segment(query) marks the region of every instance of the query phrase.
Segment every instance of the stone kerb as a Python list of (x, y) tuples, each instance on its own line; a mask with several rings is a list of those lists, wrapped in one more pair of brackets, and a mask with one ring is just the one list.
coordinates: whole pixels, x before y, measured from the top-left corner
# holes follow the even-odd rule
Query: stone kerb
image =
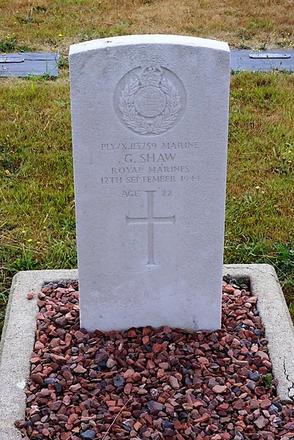
[(30, 271), (20, 272), (14, 276), (6, 312), (6, 316), (2, 334), (0, 349), (0, 382), (1, 386), (0, 401), (0, 440), (20, 440), (22, 437), (19, 431), (13, 426), (15, 421), (24, 417), (25, 405), (25, 397), (24, 389), (30, 368), (30, 357), (34, 346), (35, 336), (37, 305), (37, 298), (27, 301), (27, 293), (32, 291), (39, 292), (43, 285), (51, 281), (56, 281), (64, 279), (78, 279), (78, 270), (42, 270), (40, 271)]
[[(0, 347), (0, 381), (1, 385), (0, 406), (0, 440), (21, 440), (22, 436), (14, 426), (15, 421), (24, 417), (25, 405), (25, 396), (24, 389), (30, 367), (30, 356), (34, 346), (37, 308), (36, 298), (30, 301), (27, 300), (27, 293), (33, 291), (38, 292), (45, 283), (63, 280), (78, 280), (78, 270), (45, 270), (43, 271), (35, 271), (19, 272), (13, 280)], [(228, 275), (236, 279), (249, 278), (252, 294), (258, 297), (257, 306), (265, 328), (269, 351), (275, 377), (278, 381), (278, 394), (283, 402), (294, 402), (294, 329), (284, 297), (275, 271), (271, 265), (262, 264), (236, 265), (223, 266), (223, 275)]]

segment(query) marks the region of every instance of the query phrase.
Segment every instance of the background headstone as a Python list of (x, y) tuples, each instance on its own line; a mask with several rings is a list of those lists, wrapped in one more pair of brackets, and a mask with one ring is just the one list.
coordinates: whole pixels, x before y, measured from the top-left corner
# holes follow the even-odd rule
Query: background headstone
[(239, 71), (265, 72), (269, 72), (274, 70), (285, 71), (294, 71), (294, 50), (289, 49), (283, 50), (261, 51), (255, 51), (249, 50), (243, 49), (245, 50), (233, 50), (231, 53), (231, 69), (236, 72)]
[(149, 325), (157, 327), (163, 325), (192, 329), (215, 329), (220, 327), (221, 311), (221, 283), (222, 271), (229, 81), (230, 70), (229, 49), (226, 43), (190, 37), (163, 35), (141, 35), (96, 40), (71, 46), (70, 56), (71, 94), (74, 158), (81, 316), (81, 326), (90, 329), (110, 330)]
[(60, 57), (58, 53), (50, 53), (36, 52), (32, 53), (26, 52), (20, 53), (0, 53), (0, 77), (26, 77), (47, 75), (51, 77), (58, 77), (58, 63)]

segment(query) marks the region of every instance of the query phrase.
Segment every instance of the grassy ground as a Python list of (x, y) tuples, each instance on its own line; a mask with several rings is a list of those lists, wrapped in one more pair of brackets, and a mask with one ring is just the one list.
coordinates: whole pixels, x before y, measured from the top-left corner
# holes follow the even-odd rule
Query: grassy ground
[(283, 47), (293, 45), (293, 0), (138, 0), (0, 0), (1, 9), (0, 20), (0, 39), (5, 44), (5, 39), (12, 40), (12, 45), (37, 49), (44, 48), (50, 49), (58, 48), (67, 53), (68, 45), (73, 42), (112, 35), (143, 33), (166, 33), (185, 34), (222, 39), (229, 42), (232, 46), (261, 48), (273, 46), (279, 46)]
[[(1, 80), (0, 90), (0, 323), (3, 317), (11, 277), (19, 270), (76, 267), (75, 223), (74, 216), (68, 74), (65, 58), (59, 80), (30, 79), (24, 80), (15, 79)], [(283, 284), (290, 310), (294, 319), (294, 184), (294, 132), (293, 125), (294, 103), (294, 75), (280, 73), (264, 74), (243, 74), (232, 76), (225, 251), (225, 263), (269, 262), (275, 266)], [(65, 55), (69, 43), (95, 37), (131, 33), (154, 32), (168, 32), (222, 38), (239, 47), (285, 46), (293, 43), (290, 8), (292, 1), (249, 0), (245, 2), (234, 0), (219, 1), (173, 0), (166, 1), (138, 0), (112, 1), (68, 0), (34, 1), (14, 0), (6, 1), (0, 0), (0, 51), (35, 49), (61, 50)]]

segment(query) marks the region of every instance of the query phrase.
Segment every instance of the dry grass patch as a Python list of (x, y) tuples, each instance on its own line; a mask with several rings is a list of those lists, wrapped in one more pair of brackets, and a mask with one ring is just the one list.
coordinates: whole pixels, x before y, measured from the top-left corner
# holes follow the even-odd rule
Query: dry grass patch
[(12, 48), (59, 49), (66, 53), (70, 43), (96, 38), (118, 35), (142, 33), (160, 33), (183, 34), (226, 40), (234, 47), (249, 47), (260, 48), (278, 46), (284, 47), (293, 45), (293, 33), (294, 17), (292, 0), (248, 0), (246, 2), (239, 0), (119, 0), (113, 1), (101, 0), (2, 0), (0, 19), (0, 48), (6, 46), (5, 41), (12, 41)]

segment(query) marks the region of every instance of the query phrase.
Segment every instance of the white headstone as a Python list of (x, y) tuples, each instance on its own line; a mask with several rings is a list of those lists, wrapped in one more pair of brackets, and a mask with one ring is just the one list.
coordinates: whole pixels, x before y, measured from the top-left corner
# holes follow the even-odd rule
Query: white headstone
[(229, 49), (226, 43), (190, 37), (166, 35), (141, 35), (96, 40), (71, 46), (70, 53), (71, 95), (74, 157), (81, 316), (81, 326), (89, 330), (97, 329), (108, 330), (150, 325), (156, 327), (164, 325), (194, 330), (219, 329), (221, 320), (221, 289), (223, 246), (229, 86)]

